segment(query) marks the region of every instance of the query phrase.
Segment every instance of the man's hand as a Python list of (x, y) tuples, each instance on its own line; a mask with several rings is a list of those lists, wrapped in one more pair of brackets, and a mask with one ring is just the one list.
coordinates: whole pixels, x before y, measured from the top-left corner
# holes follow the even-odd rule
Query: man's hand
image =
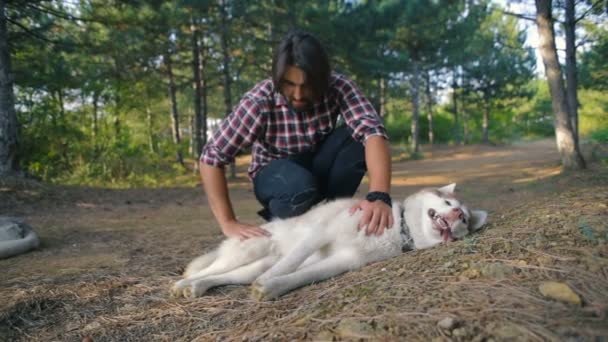
[(368, 235), (374, 234), (378, 236), (382, 234), (385, 229), (391, 228), (394, 222), (391, 207), (382, 201), (378, 201), (370, 202), (366, 200), (362, 200), (350, 208), (349, 212), (352, 214), (359, 210), (364, 210), (358, 227), (359, 230), (367, 225), (365, 232)]
[(255, 237), (272, 236), (268, 231), (256, 226), (241, 223), (237, 221), (232, 221), (222, 226), (222, 231), (227, 237), (231, 237), (238, 238), (241, 240), (245, 240), (249, 238)]

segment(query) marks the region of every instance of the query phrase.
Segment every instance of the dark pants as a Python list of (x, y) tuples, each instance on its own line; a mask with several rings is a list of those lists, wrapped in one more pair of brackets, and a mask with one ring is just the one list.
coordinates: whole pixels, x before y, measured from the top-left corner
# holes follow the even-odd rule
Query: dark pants
[(264, 208), (258, 213), (268, 221), (274, 217), (285, 218), (296, 216), (304, 213), (315, 204), (325, 199), (331, 199), (343, 197), (352, 197), (360, 184), (366, 170), (364, 146), (352, 138), (347, 127), (341, 127), (334, 130), (314, 153), (305, 153), (285, 159), (274, 160), (260, 170), (253, 181), (255, 196)]

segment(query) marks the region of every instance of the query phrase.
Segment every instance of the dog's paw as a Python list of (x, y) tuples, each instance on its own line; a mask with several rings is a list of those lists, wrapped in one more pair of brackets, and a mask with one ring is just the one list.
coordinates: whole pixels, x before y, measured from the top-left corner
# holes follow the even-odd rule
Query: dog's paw
[(266, 287), (261, 283), (257, 281), (251, 285), (251, 297), (257, 301), (262, 301), (268, 299), (270, 299), (267, 292)]
[(193, 282), (187, 279), (182, 279), (174, 284), (171, 290), (171, 296), (174, 298), (195, 298), (201, 296), (207, 289), (199, 286), (198, 287), (196, 282)]
[(175, 282), (170, 291), (170, 293), (171, 297), (176, 298), (186, 297), (186, 295), (185, 290), (189, 288), (190, 286), (190, 282), (185, 279), (182, 279), (182, 280)]
[(187, 297), (190, 298), (196, 298), (201, 296), (209, 290), (213, 285), (213, 284), (207, 281), (203, 280), (199, 280), (199, 281), (192, 282), (191, 286), (188, 288)]

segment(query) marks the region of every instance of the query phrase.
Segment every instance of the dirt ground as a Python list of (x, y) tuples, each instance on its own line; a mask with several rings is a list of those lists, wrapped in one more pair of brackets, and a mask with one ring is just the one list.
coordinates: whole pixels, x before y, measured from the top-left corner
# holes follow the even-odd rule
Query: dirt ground
[[(457, 191), (470, 208), (486, 209), (490, 213), (488, 226), (475, 236), (424, 251), (416, 251), (294, 291), (275, 301), (257, 302), (250, 298), (248, 287), (232, 286), (218, 288), (199, 299), (169, 298), (169, 289), (190, 259), (214, 247), (223, 238), (199, 187), (119, 190), (75, 187), (60, 187), (27, 182), (0, 184), (0, 215), (21, 216), (38, 231), (43, 245), (36, 251), (0, 261), (0, 341), (182, 341), (391, 340), (516, 341), (527, 340), (608, 341), (608, 168), (605, 160), (591, 163), (588, 170), (574, 173), (561, 173), (554, 141), (546, 140), (506, 146), (423, 147), (424, 160), (407, 160), (407, 156), (394, 147), (393, 198), (401, 198), (420, 188), (457, 182)], [(243, 221), (261, 223), (255, 213), (258, 207), (244, 174), (245, 162), (240, 160), (238, 180), (231, 182), (231, 194), (238, 215)], [(359, 193), (365, 193), (365, 183)]]

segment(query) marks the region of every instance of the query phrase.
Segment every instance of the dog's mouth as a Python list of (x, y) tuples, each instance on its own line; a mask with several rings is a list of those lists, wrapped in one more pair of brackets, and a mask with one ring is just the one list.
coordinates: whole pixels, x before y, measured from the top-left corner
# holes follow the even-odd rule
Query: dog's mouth
[(433, 228), (437, 230), (440, 234), (444, 242), (449, 242), (454, 240), (454, 237), (452, 235), (452, 231), (450, 225), (446, 219), (441, 215), (439, 214), (432, 208), (428, 210), (428, 217), (432, 220), (433, 224)]

